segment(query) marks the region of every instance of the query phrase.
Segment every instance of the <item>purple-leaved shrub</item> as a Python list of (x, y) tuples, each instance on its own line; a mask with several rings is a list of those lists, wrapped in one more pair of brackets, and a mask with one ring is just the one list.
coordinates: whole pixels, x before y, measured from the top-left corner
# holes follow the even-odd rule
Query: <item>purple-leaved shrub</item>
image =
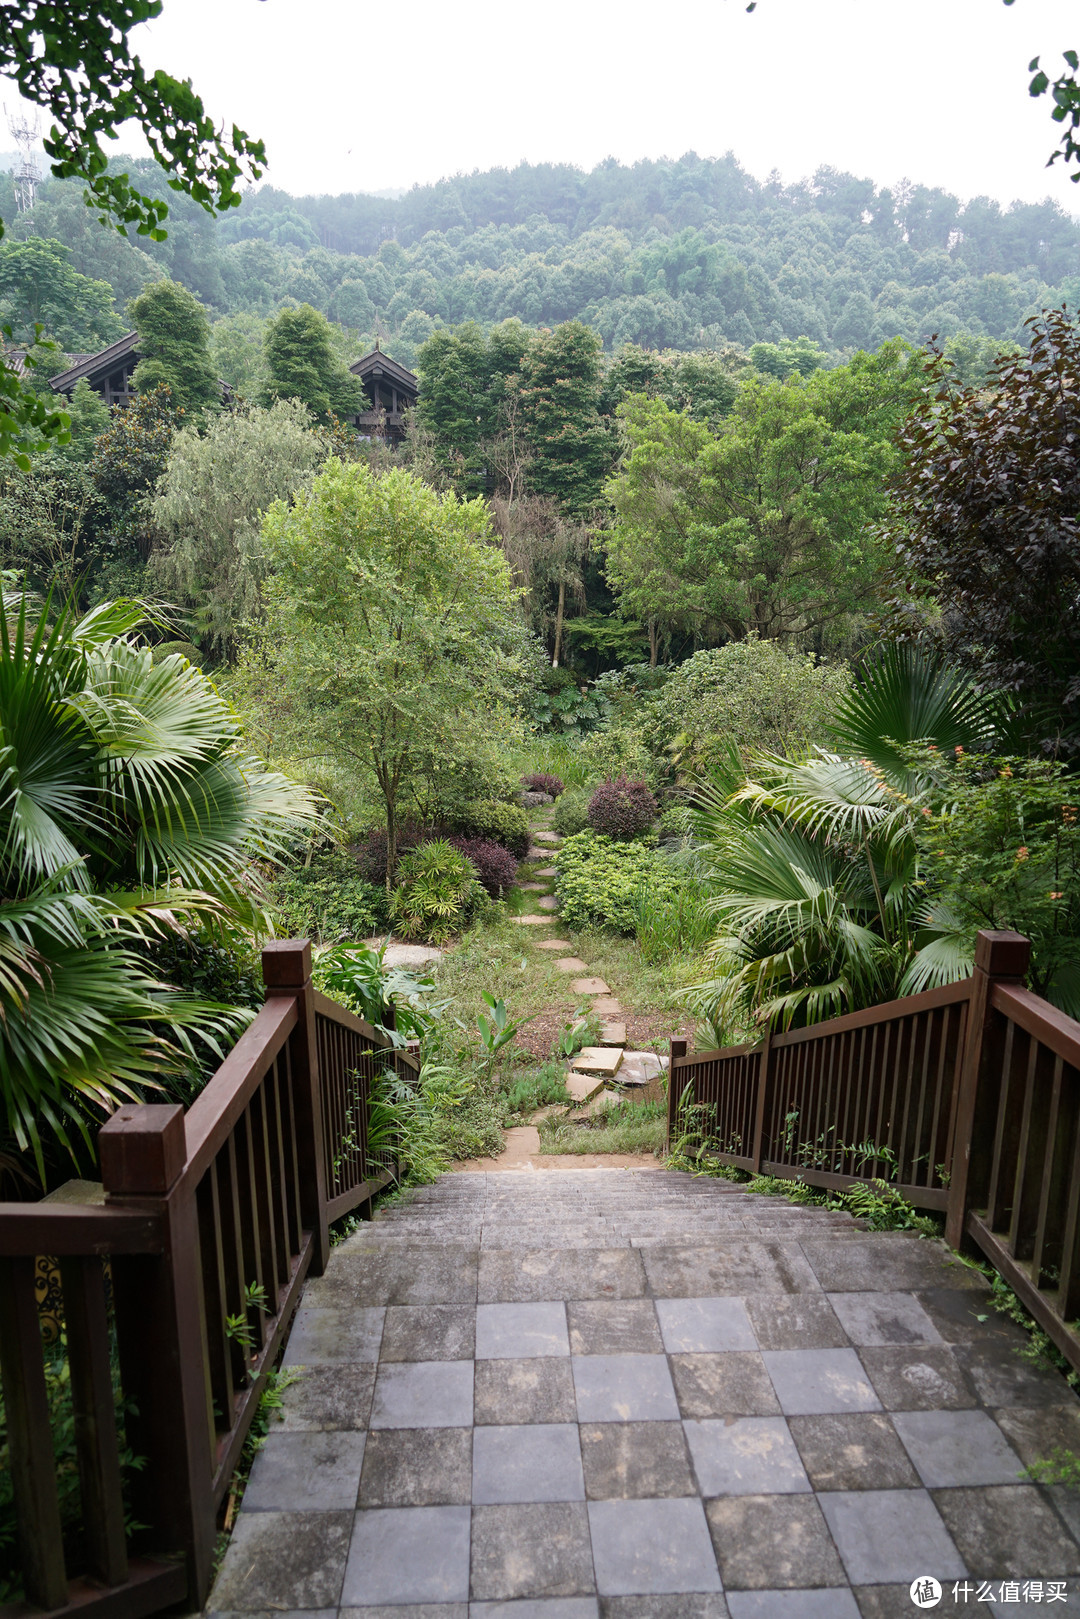
[(489, 840), (454, 835), (445, 840), (471, 862), (483, 887), (493, 899), (500, 899), (514, 883), (517, 869), (517, 861), (514, 855), (501, 845)]
[(590, 826), (596, 831), (616, 839), (630, 839), (647, 830), (656, 818), (658, 809), (656, 800), (643, 780), (631, 780), (624, 775), (613, 781), (606, 781), (596, 788), (589, 802), (588, 819)]
[(522, 777), (522, 784), (527, 791), (547, 793), (553, 798), (558, 798), (564, 790), (564, 782), (558, 776), (548, 773), (535, 773)]

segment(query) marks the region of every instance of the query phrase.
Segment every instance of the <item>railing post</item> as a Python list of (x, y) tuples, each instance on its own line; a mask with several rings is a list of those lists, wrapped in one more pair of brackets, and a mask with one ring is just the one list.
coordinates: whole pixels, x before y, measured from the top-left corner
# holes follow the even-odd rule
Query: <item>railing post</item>
[(328, 1261), (330, 1249), (327, 1212), (327, 1190), (323, 1151), (323, 1121), (315, 1021), (314, 989), (311, 977), (311, 949), (308, 940), (285, 940), (268, 943), (261, 954), (267, 998), (293, 996), (297, 1004), (297, 1024), (289, 1039), (289, 1058), (292, 1081), (302, 1223), (313, 1235), (309, 1274), (322, 1275)]
[(771, 1057), (772, 1047), (772, 1032), (770, 1027), (766, 1032), (759, 1056), (755, 1102), (754, 1136), (752, 1146), (753, 1174), (761, 1175), (764, 1151), (764, 1142), (773, 1073)]
[(674, 1065), (677, 1058), (685, 1057), (688, 1049), (688, 1043), (686, 1039), (672, 1037), (669, 1042), (667, 1146), (670, 1151), (673, 1134), (676, 1128), (679, 1098), (675, 1081)]
[(994, 1041), (992, 996), (995, 983), (1018, 983), (1024, 979), (1030, 962), (1031, 944), (1025, 937), (1015, 932), (980, 930), (977, 936), (975, 967), (972, 977), (959, 1089), (957, 1098), (945, 1233), (945, 1241), (955, 1249), (961, 1245), (968, 1210), (986, 1194), (990, 1164), (990, 1149), (995, 1123), (997, 1092), (993, 1082), (995, 1060), (1001, 1060)]
[(139, 1482), (137, 1512), (149, 1525), (157, 1551), (185, 1553), (191, 1601), (201, 1606), (212, 1578), (215, 1529), (212, 1489), (214, 1428), (209, 1386), (195, 1189), (182, 1181), (186, 1154), (184, 1110), (179, 1105), (124, 1105), (98, 1132), (99, 1159), (107, 1203), (154, 1211), (161, 1220), (163, 1251), (160, 1255), (115, 1255), (111, 1263), (122, 1386), (134, 1408), (126, 1421), (130, 1449), (147, 1460)]

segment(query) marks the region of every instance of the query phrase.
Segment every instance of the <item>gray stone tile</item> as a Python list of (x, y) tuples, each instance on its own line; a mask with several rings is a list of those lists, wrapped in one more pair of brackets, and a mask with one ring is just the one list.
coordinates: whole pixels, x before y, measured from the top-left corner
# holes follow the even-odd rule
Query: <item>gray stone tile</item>
[(469, 1361), (424, 1363), (383, 1363), (378, 1370), (372, 1405), (371, 1428), (465, 1427), (471, 1423), (473, 1408), (473, 1363)]
[(282, 1431), (337, 1430), (359, 1430), (367, 1428), (375, 1377), (375, 1363), (290, 1367), (296, 1379), (280, 1389), (281, 1407), (276, 1415)]
[(664, 1349), (653, 1300), (644, 1298), (615, 1300), (595, 1300), (573, 1301), (567, 1304), (571, 1352), (576, 1354), (662, 1353)]
[(470, 1305), (400, 1305), (387, 1307), (379, 1359), (397, 1362), (471, 1359), (475, 1345), (475, 1308)]
[(212, 1591), (209, 1605), (216, 1610), (315, 1609), (338, 1606), (355, 1513), (345, 1512), (240, 1513), (225, 1558)]
[(927, 1314), (912, 1293), (857, 1292), (829, 1294), (830, 1303), (853, 1344), (857, 1346), (875, 1346), (928, 1344), (939, 1345), (944, 1341)]
[(597, 1589), (606, 1595), (721, 1591), (721, 1584), (701, 1502), (697, 1500), (639, 1500), (593, 1501), (588, 1507)]
[(783, 1417), (748, 1417), (731, 1420), (686, 1421), (684, 1427), (702, 1496), (806, 1493), (811, 1487), (797, 1449)]
[(580, 1441), (587, 1496), (592, 1500), (691, 1496), (696, 1493), (682, 1424), (676, 1422), (648, 1421), (584, 1424), (580, 1427)]
[(560, 1301), (482, 1304), (476, 1310), (476, 1359), (511, 1359), (544, 1356), (566, 1356), (570, 1354), (565, 1305)]
[(472, 1499), (477, 1504), (584, 1500), (585, 1492), (577, 1425), (571, 1423), (481, 1427), (474, 1430), (473, 1445)]
[(821, 1285), (828, 1294), (858, 1291), (893, 1292), (946, 1288), (957, 1290), (985, 1291), (985, 1280), (950, 1254), (942, 1242), (891, 1233), (874, 1233), (863, 1237), (838, 1240), (804, 1238), (801, 1247)]
[(934, 1500), (962, 1556), (981, 1578), (1059, 1578), (1080, 1573), (1080, 1549), (1034, 1485), (1017, 1484), (990, 1488), (945, 1489), (934, 1492)]
[(598, 1422), (677, 1419), (680, 1414), (666, 1357), (660, 1355), (573, 1356), (572, 1363), (579, 1421)]
[(577, 1411), (570, 1359), (561, 1357), (477, 1361), (475, 1367), (475, 1424), (559, 1423), (576, 1421)]
[(747, 1310), (761, 1349), (773, 1350), (846, 1347), (849, 1341), (827, 1297), (821, 1294), (803, 1293), (789, 1295), (767, 1294), (747, 1296)]
[(310, 1307), (305, 1303), (297, 1312), (283, 1359), (284, 1366), (372, 1362), (377, 1361), (383, 1326), (384, 1311), (380, 1308), (347, 1309)]
[(675, 1355), (671, 1357), (671, 1368), (680, 1409), (685, 1418), (703, 1418), (749, 1415), (779, 1415), (780, 1405), (760, 1353), (731, 1351), (709, 1355)]
[(600, 1619), (729, 1619), (729, 1609), (724, 1596), (715, 1592), (709, 1593), (654, 1594), (646, 1596), (606, 1596), (600, 1598)]
[(1021, 1356), (1014, 1348), (1002, 1341), (958, 1345), (954, 1352), (982, 1404), (993, 1407), (1014, 1405), (1053, 1406), (1061, 1403), (1066, 1385), (1060, 1374), (1046, 1363), (1033, 1362)]
[(818, 1498), (852, 1584), (885, 1584), (910, 1581), (931, 1570), (939, 1580), (959, 1578), (966, 1572), (961, 1558), (930, 1496), (923, 1490), (866, 1490), (823, 1494)]
[[(435, 1604), (383, 1605), (361, 1608), (342, 1608), (335, 1619), (468, 1619), (468, 1607), (467, 1603)], [(270, 1616), (270, 1619), (285, 1619), (285, 1616)]]
[[(910, 1596), (910, 1581), (902, 1584), (853, 1587), (853, 1593), (862, 1619), (912, 1619), (918, 1611), (913, 1608)], [(947, 1593), (951, 1601), (951, 1587), (943, 1584), (943, 1593)], [(948, 1610), (942, 1607), (939, 1611), (942, 1615)], [(992, 1612), (991, 1608), (984, 1608), (984, 1612)], [(958, 1610), (954, 1607), (954, 1615)]]
[(730, 1592), (728, 1598), (731, 1619), (860, 1619), (859, 1611), (851, 1591), (845, 1587), (841, 1589), (754, 1591)]
[(919, 1478), (889, 1418), (879, 1412), (827, 1414), (789, 1418), (789, 1427), (815, 1491), (847, 1491), (861, 1489), (918, 1488)]
[(470, 1605), (469, 1619), (598, 1619), (599, 1610), (597, 1598), (589, 1597), (536, 1598), (505, 1602), (475, 1602)]
[(990, 1341), (998, 1338), (1023, 1347), (1028, 1337), (1018, 1325), (991, 1307), (989, 1291), (962, 1290), (946, 1287), (919, 1292), (915, 1295), (946, 1343)]
[(784, 1412), (789, 1415), (807, 1415), (841, 1411), (880, 1410), (880, 1403), (853, 1349), (830, 1350), (766, 1351), (762, 1357)]
[(645, 1293), (645, 1276), (639, 1251), (625, 1247), (612, 1249), (562, 1250), (487, 1250), (480, 1257), (478, 1300), (483, 1303), (528, 1301), (643, 1297)]
[(464, 1602), (469, 1596), (470, 1508), (461, 1505), (364, 1510), (357, 1513), (341, 1597), (342, 1606), (369, 1607), (379, 1605)]
[(324, 1275), (307, 1282), (304, 1301), (313, 1305), (347, 1308), (383, 1306), (393, 1304), (467, 1304), (476, 1302), (478, 1254), (476, 1248), (451, 1245), (396, 1244), (391, 1248), (384, 1242), (374, 1243), (361, 1234), (336, 1248)]
[(243, 1500), (243, 1511), (327, 1511), (352, 1509), (356, 1503), (366, 1435), (355, 1431), (269, 1433), (255, 1458)]
[(995, 1409), (992, 1415), (1025, 1466), (1046, 1458), (1055, 1450), (1061, 1449), (1080, 1457), (1080, 1402), (1070, 1392), (1059, 1406), (1023, 1407), (1007, 1407)]
[(755, 1351), (758, 1346), (744, 1303), (740, 1298), (697, 1298), (688, 1299), (664, 1298), (658, 1300), (656, 1306), (664, 1347), (668, 1353), (706, 1353), (726, 1351)]
[(985, 1412), (976, 1410), (924, 1411), (896, 1413), (893, 1418), (896, 1429), (923, 1482), (928, 1488), (973, 1485), (1009, 1484), (1018, 1482), (1022, 1469), (1020, 1460), (998, 1427)]
[(361, 1508), (467, 1505), (471, 1502), (472, 1461), (472, 1429), (464, 1428), (376, 1429), (369, 1434), (360, 1483), (358, 1501)]
[(972, 1387), (952, 1348), (927, 1346), (923, 1348), (894, 1347), (862, 1350), (860, 1357), (884, 1407), (892, 1411), (905, 1410), (962, 1409), (973, 1407), (976, 1403)]
[(240, 1619), (241, 1614), (243, 1619), (337, 1619), (339, 1609), (332, 1608), (309, 1610), (260, 1610), (262, 1611), (204, 1609), (205, 1619)]
[(780, 1293), (820, 1292), (820, 1285), (797, 1244), (724, 1239), (703, 1248), (651, 1246), (641, 1249), (651, 1290), (657, 1298), (679, 1298)]
[(728, 1601), (735, 1590), (805, 1589), (843, 1586), (845, 1576), (816, 1497), (806, 1495), (728, 1496), (707, 1502), (706, 1512)]
[(578, 1502), (481, 1505), (472, 1508), (472, 1596), (474, 1601), (506, 1600), (536, 1596), (561, 1597), (592, 1594), (595, 1590), (586, 1506)]

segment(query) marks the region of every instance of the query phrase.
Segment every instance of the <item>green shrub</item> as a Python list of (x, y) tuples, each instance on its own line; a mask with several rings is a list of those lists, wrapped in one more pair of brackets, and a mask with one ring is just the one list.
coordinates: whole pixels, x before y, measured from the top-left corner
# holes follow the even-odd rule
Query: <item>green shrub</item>
[(661, 814), (658, 824), (659, 837), (666, 839), (685, 838), (694, 832), (693, 812), (688, 804), (678, 804), (670, 807)]
[(355, 859), (338, 851), (313, 857), (308, 866), (295, 866), (282, 873), (271, 885), (271, 904), (279, 932), (288, 937), (309, 937), (317, 943), (369, 937), (386, 927), (388, 919), (386, 895), (383, 890), (363, 878)]
[(153, 648), (152, 655), (153, 665), (157, 665), (173, 654), (179, 654), (186, 658), (189, 663), (200, 669), (204, 668), (206, 661), (205, 656), (196, 646), (189, 642), (178, 640), (172, 640), (161, 643)]
[(565, 790), (558, 800), (553, 813), (552, 824), (555, 831), (564, 837), (572, 836), (588, 828), (588, 807), (594, 789), (590, 787), (573, 787)]
[(520, 805), (490, 800), (469, 805), (455, 822), (454, 831), (463, 837), (484, 839), (501, 844), (520, 860), (526, 855), (530, 841), (528, 819), (525, 811)]
[(630, 937), (637, 933), (642, 894), (646, 903), (659, 904), (678, 890), (681, 881), (678, 873), (644, 841), (619, 842), (589, 829), (565, 841), (559, 849), (559, 876), (556, 885), (561, 921), (573, 931), (598, 926)]
[(486, 897), (470, 861), (444, 841), (437, 840), (425, 844), (401, 860), (398, 869), (398, 885), (391, 899), (391, 920), (395, 931), (407, 939), (418, 939), (437, 945), (442, 944), (471, 918)]
[(597, 731), (582, 742), (579, 749), (579, 757), (587, 767), (591, 778), (609, 780), (625, 775), (645, 780), (651, 789), (657, 788), (667, 773), (666, 762), (657, 758), (647, 745), (641, 730), (627, 723)]

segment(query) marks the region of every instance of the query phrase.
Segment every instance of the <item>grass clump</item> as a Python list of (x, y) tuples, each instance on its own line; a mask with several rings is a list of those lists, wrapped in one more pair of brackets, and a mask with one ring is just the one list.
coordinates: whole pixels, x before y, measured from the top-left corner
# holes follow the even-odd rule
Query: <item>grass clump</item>
[(666, 1126), (666, 1103), (658, 1100), (637, 1101), (626, 1099), (587, 1119), (574, 1121), (552, 1116), (542, 1121), (539, 1128), (541, 1152), (553, 1154), (652, 1154), (660, 1158), (665, 1150)]

